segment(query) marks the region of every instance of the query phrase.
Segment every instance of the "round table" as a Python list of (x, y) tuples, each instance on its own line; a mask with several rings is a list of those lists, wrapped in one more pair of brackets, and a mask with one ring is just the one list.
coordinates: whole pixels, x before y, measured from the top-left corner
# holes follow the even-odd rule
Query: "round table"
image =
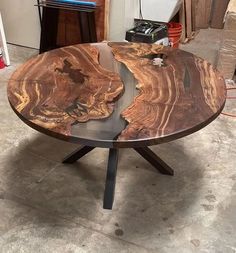
[(173, 175), (173, 170), (147, 147), (147, 146), (168, 142), (195, 132), (208, 124), (218, 116), (224, 107), (226, 96), (226, 91), (224, 79), (214, 67), (206, 61), (187, 52), (154, 44), (115, 42), (108, 43), (80, 44), (53, 50), (37, 56), (29, 60), (15, 71), (10, 79), (8, 86), (8, 97), (11, 107), (24, 122), (38, 131), (65, 141), (78, 143), (84, 145), (63, 160), (64, 163), (73, 163), (96, 147), (109, 148), (109, 155), (103, 207), (110, 210), (113, 204), (119, 148), (133, 148), (163, 174)]

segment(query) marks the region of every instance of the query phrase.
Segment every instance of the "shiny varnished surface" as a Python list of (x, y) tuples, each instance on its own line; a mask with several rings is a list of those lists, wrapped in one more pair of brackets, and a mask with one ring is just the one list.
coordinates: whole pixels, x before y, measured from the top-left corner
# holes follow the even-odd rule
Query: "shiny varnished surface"
[[(186, 52), (179, 50), (174, 50), (156, 45), (123, 43), (101, 43), (89, 45), (88, 44), (72, 46), (51, 51), (29, 60), (16, 71), (11, 78), (8, 87), (8, 95), (11, 106), (20, 118), (32, 127), (49, 135), (69, 141), (77, 142), (92, 146), (111, 147), (123, 147), (146, 146), (176, 139), (196, 131), (205, 126), (218, 116), (224, 106), (226, 94), (224, 80), (219, 74), (209, 63)], [(163, 58), (163, 66), (158, 66), (156, 58)]]
[(113, 102), (123, 90), (123, 84), (118, 74), (105, 70), (98, 62), (99, 53), (97, 49), (88, 45), (80, 45), (80, 46), (63, 49), (44, 54), (30, 60), (16, 71), (13, 75), (9, 85), (9, 97), (16, 110), (23, 115), (23, 117), (40, 126), (65, 135), (70, 135), (72, 130), (71, 127), (77, 122), (85, 122), (92, 119), (102, 119), (111, 115), (114, 106)]
[[(193, 128), (198, 125), (211, 118), (213, 115), (218, 113), (225, 101), (225, 85), (223, 80), (210, 64), (186, 52), (178, 50), (172, 50), (156, 45), (145, 45), (139, 44), (128, 45), (125, 43), (109, 43), (117, 60), (125, 64), (134, 75), (138, 82), (137, 88), (140, 90), (140, 94), (135, 98), (133, 103), (126, 109), (121, 114), (129, 124), (119, 137), (119, 140), (140, 139), (154, 137), (162, 137), (184, 131)], [(162, 66), (156, 66), (155, 61), (158, 57), (163, 59)]]

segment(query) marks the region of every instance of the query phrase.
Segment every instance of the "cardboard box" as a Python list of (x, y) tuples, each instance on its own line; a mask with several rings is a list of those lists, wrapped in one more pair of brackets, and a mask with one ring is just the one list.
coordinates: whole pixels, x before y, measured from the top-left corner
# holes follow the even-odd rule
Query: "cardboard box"
[(234, 73), (235, 75), (236, 63), (236, 0), (231, 0), (229, 4), (227, 12), (225, 18), (225, 23), (222, 41), (221, 43), (221, 47), (219, 51), (217, 62), (217, 67), (219, 71), (223, 74), (224, 78), (229, 79), (233, 79)]

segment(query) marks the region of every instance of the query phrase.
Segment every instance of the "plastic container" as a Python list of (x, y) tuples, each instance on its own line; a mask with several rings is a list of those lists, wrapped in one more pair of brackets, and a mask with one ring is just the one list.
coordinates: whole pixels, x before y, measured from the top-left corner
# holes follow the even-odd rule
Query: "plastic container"
[(171, 47), (175, 48), (179, 48), (179, 43), (181, 38), (182, 32), (182, 25), (179, 23), (178, 23), (170, 22), (172, 23), (168, 23), (168, 35)]

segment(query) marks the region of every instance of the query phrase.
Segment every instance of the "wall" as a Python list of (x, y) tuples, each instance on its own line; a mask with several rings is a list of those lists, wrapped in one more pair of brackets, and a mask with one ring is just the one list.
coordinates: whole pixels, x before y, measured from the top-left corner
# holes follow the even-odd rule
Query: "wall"
[(0, 0), (0, 8), (2, 15), (7, 41), (11, 43), (26, 46), (35, 48), (39, 48), (40, 34), (40, 26), (38, 13), (37, 9), (34, 5), (38, 1), (34, 0)]
[(110, 5), (110, 27), (109, 31), (108, 40), (117, 41), (123, 41), (125, 38), (125, 31), (133, 27), (133, 21), (135, 17), (139, 17), (139, 0), (111, 0)]
[(152, 20), (156, 21), (169, 22), (172, 17), (176, 14), (180, 7), (182, 3), (182, 0), (142, 0), (142, 8), (143, 18), (145, 19)]
[[(13, 0), (0, 0), (0, 9), (2, 14), (5, 30), (7, 41), (11, 43), (35, 48), (39, 48), (40, 36), (40, 27), (38, 14), (37, 9), (34, 5), (38, 1), (34, 0), (23, 0), (19, 1)], [(133, 20), (135, 17), (139, 17), (139, 0), (110, 0), (110, 22), (108, 38), (109, 40), (118, 41), (123, 41), (125, 38), (125, 31), (133, 27)]]
[[(133, 22), (134, 18), (139, 18), (139, 0), (110, 0), (110, 30), (108, 40), (121, 41), (125, 39), (125, 31), (133, 27)], [(182, 0), (142, 0), (142, 8), (143, 18), (157, 21), (161, 21), (168, 22), (178, 10), (181, 4)]]

